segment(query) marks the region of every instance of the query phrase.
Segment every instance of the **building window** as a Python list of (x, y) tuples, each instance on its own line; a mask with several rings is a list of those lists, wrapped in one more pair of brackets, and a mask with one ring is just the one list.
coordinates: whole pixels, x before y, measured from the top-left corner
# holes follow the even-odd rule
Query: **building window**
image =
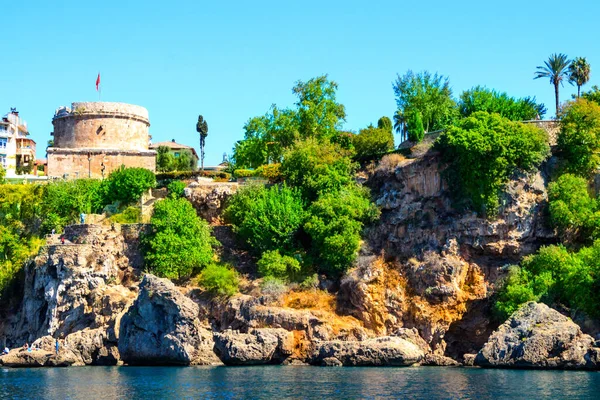
[(8, 141), (8, 139), (6, 138), (0, 138), (0, 149), (6, 149)]
[(176, 158), (180, 157), (180, 153), (179, 152), (175, 152), (174, 155)]
[(0, 165), (4, 168), (6, 169), (7, 165), (6, 160), (6, 156), (4, 155), (0, 155)]

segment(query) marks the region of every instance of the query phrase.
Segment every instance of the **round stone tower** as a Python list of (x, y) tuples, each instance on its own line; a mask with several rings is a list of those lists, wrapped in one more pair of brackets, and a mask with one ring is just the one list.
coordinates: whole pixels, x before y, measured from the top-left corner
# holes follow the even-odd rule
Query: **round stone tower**
[(56, 177), (82, 178), (86, 177), (99, 178), (107, 176), (113, 170), (123, 165), (129, 167), (142, 167), (155, 171), (155, 152), (148, 149), (150, 137), (148, 131), (150, 125), (147, 110), (143, 107), (123, 103), (103, 102), (74, 102), (71, 108), (61, 107), (56, 111), (52, 121), (54, 128), (54, 145), (48, 148), (48, 176)]

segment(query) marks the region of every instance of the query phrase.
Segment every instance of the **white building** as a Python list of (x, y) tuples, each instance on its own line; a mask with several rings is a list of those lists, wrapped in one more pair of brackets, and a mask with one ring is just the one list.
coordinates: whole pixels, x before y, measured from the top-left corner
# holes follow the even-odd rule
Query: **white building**
[(6, 171), (6, 177), (13, 177), (19, 175), (36, 174), (35, 165), (35, 157), (36, 143), (30, 138), (26, 123), (19, 115), (17, 110), (11, 107), (11, 111), (0, 120), (0, 164)]

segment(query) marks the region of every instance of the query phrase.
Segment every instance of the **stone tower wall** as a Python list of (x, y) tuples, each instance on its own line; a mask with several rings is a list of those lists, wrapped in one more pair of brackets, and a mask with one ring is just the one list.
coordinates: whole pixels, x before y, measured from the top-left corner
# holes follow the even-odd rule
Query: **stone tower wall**
[(66, 110), (57, 113), (53, 119), (54, 131), (54, 147), (59, 148), (141, 150), (148, 150), (149, 140), (148, 128), (150, 124), (147, 110), (139, 106), (122, 103), (96, 102), (74, 102), (70, 111)]
[(123, 165), (127, 167), (140, 167), (155, 171), (155, 160), (156, 152), (148, 149), (149, 143), (149, 124), (148, 111), (140, 106), (122, 103), (104, 102), (73, 102), (71, 109), (63, 107), (57, 110), (52, 121), (54, 128), (54, 145), (48, 149), (48, 177), (88, 178), (105, 178), (114, 170)]

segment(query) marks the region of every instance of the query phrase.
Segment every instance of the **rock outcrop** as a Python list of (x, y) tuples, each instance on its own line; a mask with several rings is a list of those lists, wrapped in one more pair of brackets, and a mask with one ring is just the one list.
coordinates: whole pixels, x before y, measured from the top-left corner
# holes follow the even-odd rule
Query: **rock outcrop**
[(11, 350), (7, 355), (0, 356), (0, 365), (5, 367), (18, 368), (56, 367), (66, 367), (74, 365), (83, 365), (77, 355), (71, 351), (62, 349), (58, 355), (53, 351), (45, 349), (28, 351), (24, 349)]
[(423, 351), (417, 345), (399, 337), (381, 337), (362, 341), (331, 341), (315, 343), (313, 353), (309, 362), (314, 365), (331, 366), (407, 366), (412, 365), (422, 360), (424, 356)]
[(475, 364), (484, 367), (562, 369), (595, 369), (600, 367), (600, 348), (594, 347), (594, 341), (592, 337), (582, 333), (581, 329), (567, 317), (543, 304), (529, 302), (524, 305), (494, 332), (475, 358)]
[(198, 318), (199, 308), (193, 301), (181, 293), (173, 283), (168, 280), (159, 278), (147, 273), (140, 284), (138, 297), (122, 318), (120, 323), (119, 342), (118, 347), (122, 360), (126, 363), (132, 365), (149, 365), (159, 364), (192, 365), (218, 364), (220, 363), (213, 351), (213, 344), (212, 333), (202, 326)]
[(280, 364), (293, 354), (294, 346), (294, 337), (292, 333), (283, 329), (264, 328), (254, 330), (250, 333), (243, 333), (232, 331), (227, 331), (215, 334), (215, 351), (223, 362), (228, 365)]
[[(136, 237), (130, 237), (126, 240), (120, 226), (74, 225), (65, 229), (66, 244), (49, 243), (25, 270), (25, 283), (23, 301), (20, 312), (4, 325), (3, 336), (7, 337), (9, 346), (15, 347), (44, 336), (65, 337), (70, 334), (88, 328), (92, 329), (101, 328), (112, 330), (115, 322), (128, 303), (135, 297), (135, 289), (127, 286), (136, 275), (139, 266), (129, 247), (136, 245)], [(111, 339), (116, 343), (116, 337)]]
[(238, 189), (238, 183), (232, 182), (194, 182), (185, 189), (185, 196), (192, 204), (200, 216), (210, 222), (217, 220), (220, 216), (227, 201)]

